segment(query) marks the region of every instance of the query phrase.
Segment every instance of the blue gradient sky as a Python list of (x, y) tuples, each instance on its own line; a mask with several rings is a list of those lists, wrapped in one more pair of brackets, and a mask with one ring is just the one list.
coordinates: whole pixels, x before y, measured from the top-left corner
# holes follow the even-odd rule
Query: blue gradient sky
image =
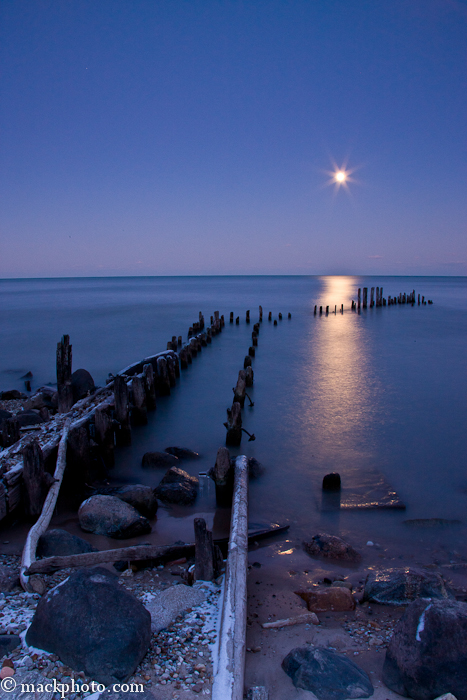
[[(416, 274), (465, 275), (467, 271), (467, 49), (467, 3), (463, 0), (256, 0), (246, 1), (148, 0), (2, 0), (0, 7), (1, 80), (0, 111), (1, 156), (0, 171), (1, 203), (0, 277), (184, 274)], [(357, 169), (348, 192), (324, 186), (333, 162)]]

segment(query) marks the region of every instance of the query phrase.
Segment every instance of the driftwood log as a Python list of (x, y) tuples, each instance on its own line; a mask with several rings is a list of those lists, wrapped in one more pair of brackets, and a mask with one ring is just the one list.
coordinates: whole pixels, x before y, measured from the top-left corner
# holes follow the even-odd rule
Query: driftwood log
[(39, 592), (34, 589), (33, 581), (30, 580), (31, 573), (26, 573), (35, 560), (37, 545), (40, 537), (44, 534), (48, 527), (53, 514), (63, 477), (66, 465), (66, 455), (68, 434), (71, 422), (68, 418), (64, 426), (59, 446), (56, 467), (54, 475), (55, 481), (50, 488), (44, 503), (41, 515), (28, 534), (22, 555), (20, 573), (20, 581), (23, 588), (26, 592)]
[(262, 626), (264, 629), (275, 628), (282, 628), (288, 626), (292, 626), (305, 623), (310, 624), (319, 625), (319, 620), (316, 614), (312, 612), (308, 612), (300, 615), (289, 618), (263, 623)]
[[(26, 575), (53, 573), (61, 569), (87, 567), (102, 563), (112, 563), (116, 561), (136, 561), (153, 560), (163, 562), (171, 561), (177, 558), (195, 556), (195, 542), (177, 545), (137, 545), (116, 549), (65, 556), (48, 557), (35, 562), (25, 571)], [(254, 531), (248, 534), (248, 545), (266, 538), (284, 533), (289, 529), (288, 525)], [(227, 553), (229, 538), (214, 539), (214, 545), (217, 545), (223, 554)], [(216, 568), (216, 553), (213, 560)]]

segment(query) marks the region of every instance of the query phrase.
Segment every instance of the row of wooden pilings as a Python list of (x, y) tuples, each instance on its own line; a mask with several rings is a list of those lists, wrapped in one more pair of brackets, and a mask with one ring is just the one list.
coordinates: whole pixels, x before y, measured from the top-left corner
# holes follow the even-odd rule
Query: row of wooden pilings
[[(383, 297), (383, 287), (370, 287), (370, 297), (369, 308), (395, 305), (398, 304), (411, 304), (412, 306), (416, 304), (416, 297), (415, 290), (409, 293), (401, 293), (396, 297), (388, 296), (387, 299)], [(358, 311), (368, 308), (368, 287), (358, 288), (357, 301), (352, 300), (351, 305), (351, 311)], [(425, 301), (425, 297), (418, 294), (418, 305), (434, 304), (432, 300)], [(327, 316), (330, 312), (330, 305), (323, 307), (322, 305), (319, 308), (319, 315), (323, 315), (323, 308)], [(314, 305), (314, 315), (318, 315), (318, 305)], [(341, 304), (339, 313), (344, 314), (344, 304)], [(334, 310), (332, 313), (337, 314), (337, 305), (335, 305)]]

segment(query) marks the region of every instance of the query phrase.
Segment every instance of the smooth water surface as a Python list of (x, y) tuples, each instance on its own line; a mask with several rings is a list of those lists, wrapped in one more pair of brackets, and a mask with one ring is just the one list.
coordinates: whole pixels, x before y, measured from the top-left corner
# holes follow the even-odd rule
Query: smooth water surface
[[(202, 310), (207, 320), (216, 308), (227, 318), (225, 329), (182, 376), (171, 397), (161, 398), (148, 426), (134, 430), (133, 446), (117, 451), (117, 464), (112, 476), (115, 481), (157, 484), (163, 473), (142, 470), (141, 457), (146, 450), (161, 450), (170, 445), (183, 445), (201, 452), (203, 460), (182, 465), (193, 475), (212, 466), (218, 447), (224, 444), (226, 411), (232, 400), (232, 390), (251, 341), (251, 332), (261, 303), (265, 313), (253, 366), (256, 382), (250, 393), (255, 405), (244, 409), (244, 427), (257, 438), (254, 442), (243, 441), (240, 450), (230, 452), (255, 456), (265, 467), (265, 474), (250, 485), (250, 520), (255, 523), (290, 522), (292, 538), (308, 537), (322, 529), (346, 536), (362, 547), (369, 540), (407, 555), (410, 550), (423, 560), (441, 551), (447, 556), (467, 556), (465, 525), (434, 528), (410, 528), (402, 521), (417, 518), (439, 518), (466, 521), (467, 489), (467, 423), (466, 392), (467, 283), (465, 278), (255, 277), (187, 277), (181, 278), (133, 278), (0, 281), (1, 337), (0, 389), (21, 388), (20, 376), (31, 369), (35, 386), (54, 381), (55, 345), (64, 333), (71, 334), (74, 369), (85, 366), (102, 386), (108, 373), (164, 348), (172, 335), (184, 335)], [(344, 494), (362, 494), (382, 475), (408, 507), (406, 511), (330, 512), (321, 508), (321, 479), (331, 470), (341, 473)], [(152, 536), (168, 542), (190, 536), (193, 513), (204, 513), (219, 532), (225, 528), (225, 512), (216, 509), (212, 483), (205, 478), (195, 508), (161, 509)], [(357, 298), (357, 287), (383, 285), (385, 297), (414, 289), (435, 302), (433, 306), (406, 305), (369, 309), (359, 314), (350, 311), (350, 301)], [(314, 317), (314, 304), (339, 308), (343, 302), (345, 312)], [(267, 321), (268, 312), (284, 314), (276, 327)], [(228, 324), (230, 310), (242, 320), (239, 326)], [(245, 324), (245, 309), (251, 309), (252, 325)]]

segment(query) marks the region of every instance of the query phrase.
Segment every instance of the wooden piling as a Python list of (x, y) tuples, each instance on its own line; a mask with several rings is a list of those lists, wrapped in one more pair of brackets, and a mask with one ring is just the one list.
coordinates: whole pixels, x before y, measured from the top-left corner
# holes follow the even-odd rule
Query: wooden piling
[(292, 317), (292, 316), (291, 312), (288, 312), (288, 319), (291, 319)]
[(247, 369), (247, 367), (251, 367), (252, 363), (251, 357), (249, 356), (245, 356), (244, 361), (244, 369)]
[(161, 395), (170, 395), (170, 387), (171, 385), (169, 376), (168, 371), (167, 361), (165, 357), (158, 357), (156, 362), (157, 372), (157, 386), (158, 390)]
[(198, 345), (196, 340), (193, 336), (190, 340), (189, 346), (193, 357), (196, 357), (198, 352)]
[(227, 423), (226, 446), (238, 446), (241, 444), (242, 430), (241, 408), (239, 402), (233, 402), (231, 409), (227, 409)]
[(233, 477), (234, 471), (231, 467), (229, 452), (226, 447), (220, 447), (217, 452), (216, 461), (214, 466), (208, 473), (215, 483), (216, 493), (216, 503), (220, 506), (231, 506), (232, 501), (233, 483)]
[(250, 357), (255, 357), (255, 349), (252, 345), (250, 348), (249, 346), (249, 352), (248, 350)]
[(370, 294), (370, 308), (373, 308), (374, 306), (374, 296), (375, 288), (373, 287), (371, 287)]
[(116, 434), (116, 445), (123, 446), (131, 444), (131, 434), (129, 408), (129, 394), (127, 385), (124, 377), (118, 374), (114, 380), (114, 392), (115, 418), (118, 423)]
[(183, 339), (181, 335), (179, 336), (178, 337), (178, 347), (181, 347), (183, 342)]
[(239, 375), (236, 386), (234, 390), (234, 402), (238, 402), (242, 408), (244, 407), (246, 387), (245, 374), (245, 370), (240, 370)]
[(358, 301), (357, 299), (358, 310), (360, 310), (361, 306), (361, 288), (358, 288)]
[(131, 420), (133, 425), (145, 425), (148, 423), (146, 399), (146, 394), (142, 375), (135, 375), (131, 380), (131, 395), (132, 399)]
[(181, 369), (187, 369), (188, 365), (187, 353), (186, 348), (182, 348), (179, 352), (179, 357)]
[(318, 314), (317, 313), (317, 305), (315, 305), (314, 308), (314, 315)]
[(326, 308), (326, 315), (330, 314), (329, 313), (329, 305), (327, 305)]
[(249, 324), (250, 322), (250, 310), (247, 310), (246, 313), (246, 323)]
[(277, 319), (274, 319), (273, 325), (276, 326), (278, 325)]
[(230, 312), (230, 323), (233, 324), (234, 320), (234, 312)]
[(41, 513), (43, 505), (48, 489), (53, 481), (52, 476), (45, 472), (44, 463), (44, 459), (41, 447), (37, 439), (33, 439), (26, 443), (22, 450), (23, 462), (24, 503), (25, 516), (29, 519), (36, 519)]
[(272, 319), (272, 314), (271, 310), (268, 314), (268, 321), (271, 321)]
[(261, 305), (259, 307), (259, 321), (262, 322), (263, 318), (263, 309)]
[(368, 289), (369, 288), (365, 287), (363, 289), (363, 299), (362, 308), (365, 309), (367, 308), (368, 293)]
[(111, 469), (115, 463), (114, 449), (115, 445), (115, 439), (113, 423), (107, 407), (98, 407), (94, 414), (94, 439), (98, 446), (98, 451), (106, 469)]
[[(176, 387), (176, 376), (175, 361), (172, 355), (167, 355), (166, 357), (167, 371), (169, 380), (169, 384), (171, 388)], [(198, 347), (200, 350), (200, 345)]]
[(144, 386), (146, 398), (146, 405), (148, 410), (154, 410), (156, 407), (156, 392), (155, 387), (154, 372), (153, 367), (151, 363), (143, 364), (143, 376)]
[(236, 325), (239, 325), (240, 323), (240, 317), (236, 317)]
[(199, 322), (200, 330), (202, 331), (204, 328), (205, 324), (204, 317), (201, 311), (199, 313)]
[(255, 348), (258, 344), (258, 340), (257, 335), (256, 333), (252, 333), (252, 343)]
[(245, 380), (246, 386), (249, 387), (253, 386), (254, 380), (254, 374), (253, 370), (251, 366), (246, 367), (245, 375), (246, 373)]
[(282, 320), (282, 314), (280, 311), (278, 315), (279, 320)]
[(58, 395), (58, 409), (60, 413), (65, 413), (69, 411), (73, 404), (73, 399), (71, 383), (72, 365), (72, 347), (69, 341), (69, 335), (64, 335), (61, 340), (57, 345), (56, 362), (57, 387)]
[(213, 560), (213, 547), (212, 532), (207, 530), (206, 523), (203, 518), (194, 518), (195, 547), (195, 580), (212, 581), (214, 575)]

